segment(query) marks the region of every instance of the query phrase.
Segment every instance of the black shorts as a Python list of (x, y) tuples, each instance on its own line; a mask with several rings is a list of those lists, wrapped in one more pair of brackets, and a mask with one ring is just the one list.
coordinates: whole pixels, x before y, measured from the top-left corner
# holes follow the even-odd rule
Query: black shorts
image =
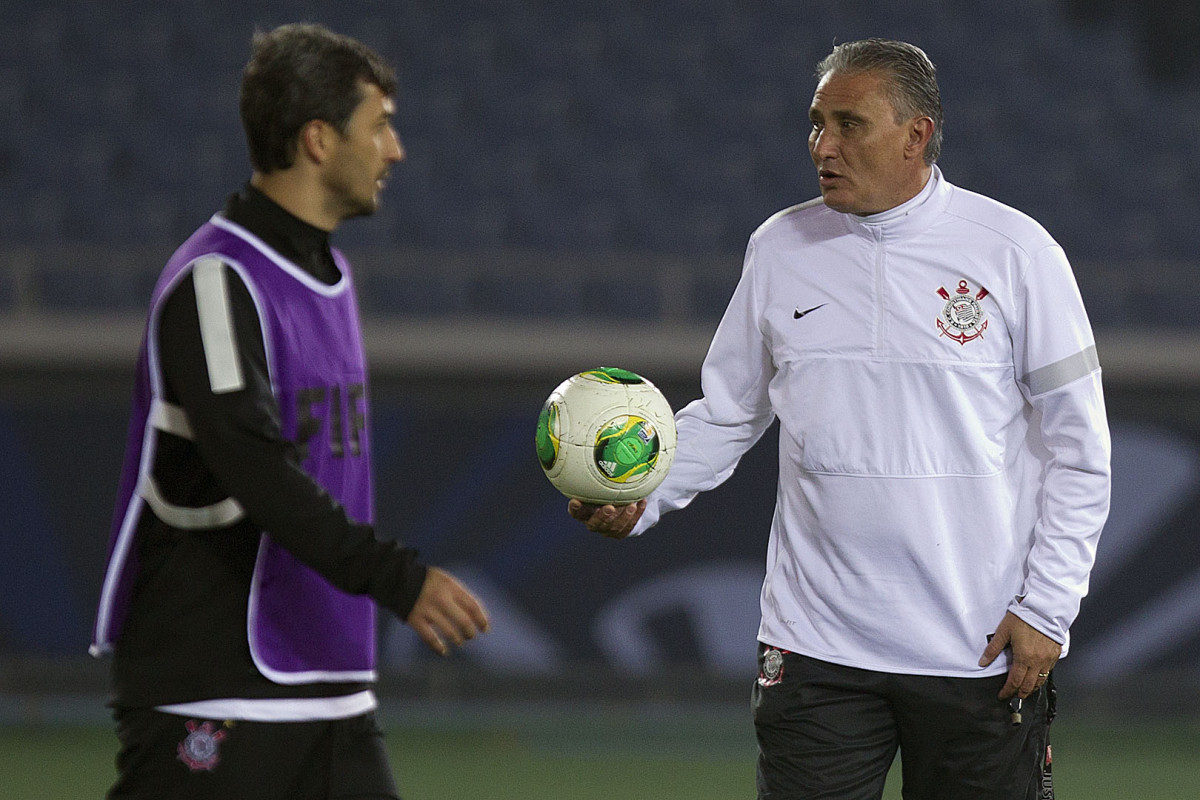
[(1022, 702), (1020, 724), (1014, 724), (1009, 706), (996, 698), (1007, 677), (953, 678), (891, 674), (845, 667), (759, 645), (759, 677), (753, 689), (753, 714), (759, 746), (757, 777), (759, 800), (808, 800), (813, 797), (846, 800), (879, 800), (896, 752), (900, 751), (905, 800), (1047, 800), (1053, 797), (1049, 768), (1049, 724), (1053, 717), (1053, 686), (1049, 683)]
[(255, 722), (197, 719), (145, 709), (130, 709), (117, 712), (117, 734), (121, 745), (117, 758), (118, 776), (108, 798), (177, 799), (221, 798), (225, 800), (331, 800), (339, 797), (360, 800), (399, 800), (381, 733), (372, 713), (341, 720), (304, 722)]

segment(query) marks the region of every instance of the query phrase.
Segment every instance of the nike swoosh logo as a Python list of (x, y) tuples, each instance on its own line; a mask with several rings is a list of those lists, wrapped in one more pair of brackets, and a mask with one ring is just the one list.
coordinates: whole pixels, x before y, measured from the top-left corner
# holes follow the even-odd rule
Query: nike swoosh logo
[(812, 312), (826, 305), (825, 303), (816, 306), (808, 309), (804, 311), (801, 311), (797, 308), (794, 312), (794, 318), (799, 319)]

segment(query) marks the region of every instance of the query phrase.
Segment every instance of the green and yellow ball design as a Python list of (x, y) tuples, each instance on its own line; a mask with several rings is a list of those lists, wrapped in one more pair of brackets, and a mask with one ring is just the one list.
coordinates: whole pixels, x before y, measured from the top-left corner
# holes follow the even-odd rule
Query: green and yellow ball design
[(543, 406), (538, 418), (535, 441), (537, 455), (543, 469), (550, 470), (558, 460), (561, 444), (560, 422), (561, 408), (560, 404), (551, 397)]
[(624, 369), (612, 367), (602, 367), (580, 373), (578, 377), (603, 383), (631, 385), (646, 383), (645, 379), (633, 372)]
[(594, 460), (601, 473), (609, 480), (622, 484), (638, 481), (651, 471), (657, 461), (659, 452), (659, 438), (651, 422), (641, 417), (626, 415), (611, 419), (598, 433), (594, 450)]

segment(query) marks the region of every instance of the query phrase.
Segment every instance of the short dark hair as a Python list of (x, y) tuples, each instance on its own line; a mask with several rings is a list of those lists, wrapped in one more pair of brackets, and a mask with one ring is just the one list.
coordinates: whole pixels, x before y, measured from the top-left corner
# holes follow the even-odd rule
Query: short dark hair
[(889, 96), (899, 122), (915, 116), (929, 116), (934, 122), (934, 131), (925, 151), (924, 160), (927, 165), (935, 162), (940, 155), (943, 138), (944, 119), (935, 67), (922, 49), (906, 42), (875, 38), (837, 44), (830, 54), (818, 63), (816, 73), (818, 80), (833, 72), (848, 74), (878, 72), (883, 74)]
[(314, 24), (287, 24), (267, 32), (255, 31), (252, 42), (252, 54), (243, 72), (239, 102), (240, 112), (252, 166), (263, 174), (288, 168), (294, 163), (299, 132), (306, 123), (315, 119), (326, 121), (345, 134), (349, 118), (363, 98), (360, 83), (375, 84), (387, 95), (395, 94), (396, 74), (379, 55), (359, 41)]

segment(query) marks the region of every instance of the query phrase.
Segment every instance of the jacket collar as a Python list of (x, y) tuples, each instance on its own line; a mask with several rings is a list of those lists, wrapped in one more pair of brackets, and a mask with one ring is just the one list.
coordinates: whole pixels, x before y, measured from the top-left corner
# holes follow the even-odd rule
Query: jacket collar
[(942, 213), (948, 205), (953, 187), (943, 177), (939, 167), (935, 163), (932, 167), (930, 177), (925, 186), (915, 197), (891, 209), (867, 216), (843, 214), (851, 231), (872, 238), (916, 232), (929, 227)]

